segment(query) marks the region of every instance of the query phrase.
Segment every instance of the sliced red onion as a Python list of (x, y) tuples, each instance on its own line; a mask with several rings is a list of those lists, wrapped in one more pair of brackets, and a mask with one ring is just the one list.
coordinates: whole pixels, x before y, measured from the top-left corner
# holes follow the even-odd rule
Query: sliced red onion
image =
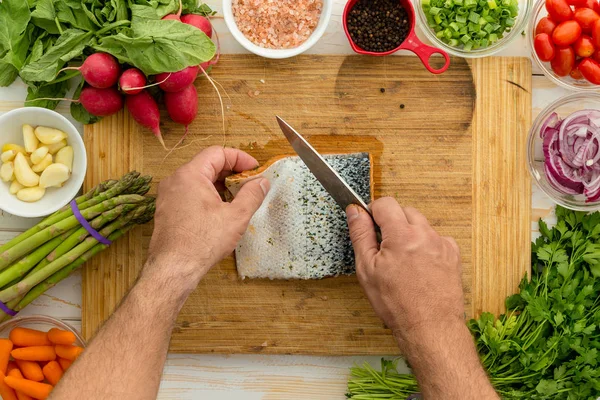
[(600, 200), (600, 110), (583, 110), (571, 114), (562, 121), (556, 113), (551, 114), (544, 122), (540, 131), (540, 136), (543, 140), (543, 149), (545, 160), (544, 170), (551, 185), (564, 194), (575, 195), (583, 194), (588, 202)]

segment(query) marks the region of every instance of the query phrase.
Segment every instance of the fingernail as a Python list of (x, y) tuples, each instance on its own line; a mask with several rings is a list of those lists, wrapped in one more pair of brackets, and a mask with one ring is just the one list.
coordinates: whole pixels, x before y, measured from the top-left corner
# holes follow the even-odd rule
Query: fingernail
[(359, 211), (358, 207), (354, 205), (350, 205), (347, 209), (346, 212), (348, 221), (350, 221), (358, 217), (359, 215)]
[(266, 179), (261, 179), (260, 184), (260, 186), (263, 191), (264, 195), (267, 195), (270, 189), (270, 182)]

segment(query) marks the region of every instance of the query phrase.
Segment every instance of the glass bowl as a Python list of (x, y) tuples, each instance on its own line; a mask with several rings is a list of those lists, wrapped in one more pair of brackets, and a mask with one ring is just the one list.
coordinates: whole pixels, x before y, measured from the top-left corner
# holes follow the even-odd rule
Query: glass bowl
[(578, 80), (572, 78), (571, 76), (561, 77), (554, 73), (550, 66), (550, 62), (544, 62), (540, 60), (535, 51), (534, 46), (535, 30), (539, 20), (547, 16), (548, 14), (545, 5), (545, 0), (538, 0), (534, 6), (531, 14), (530, 23), (528, 30), (528, 41), (532, 57), (545, 75), (547, 77), (556, 84), (570, 90), (579, 91), (587, 91), (587, 92), (600, 90), (600, 86), (592, 83), (584, 79)]
[(590, 202), (586, 202), (586, 197), (583, 195), (577, 195), (565, 194), (557, 190), (548, 180), (544, 168), (543, 140), (540, 136), (540, 132), (543, 124), (552, 113), (557, 113), (559, 118), (562, 120), (574, 112), (586, 109), (593, 109), (600, 110), (600, 94), (592, 93), (577, 93), (562, 98), (554, 102), (545, 108), (538, 116), (534, 122), (529, 133), (528, 144), (528, 165), (531, 175), (537, 186), (557, 204), (569, 209), (580, 211), (592, 211), (600, 209), (600, 201)]
[(20, 327), (39, 330), (46, 332), (52, 328), (57, 328), (74, 333), (77, 341), (74, 344), (81, 347), (85, 347), (86, 345), (85, 341), (76, 329), (70, 325), (58, 319), (52, 317), (39, 315), (15, 317), (1, 324), (0, 325), (0, 338), (8, 338), (10, 331), (16, 327)]
[(437, 37), (434, 30), (429, 27), (422, 5), (422, 0), (413, 0), (418, 16), (421, 29), (429, 40), (436, 46), (444, 50), (453, 55), (465, 58), (478, 58), (490, 56), (504, 49), (510, 42), (521, 34), (526, 27), (529, 19), (529, 14), (532, 7), (532, 0), (519, 0), (519, 12), (512, 30), (504, 35), (502, 39), (490, 46), (483, 48), (467, 51), (464, 50), (460, 47), (454, 47), (445, 43)]

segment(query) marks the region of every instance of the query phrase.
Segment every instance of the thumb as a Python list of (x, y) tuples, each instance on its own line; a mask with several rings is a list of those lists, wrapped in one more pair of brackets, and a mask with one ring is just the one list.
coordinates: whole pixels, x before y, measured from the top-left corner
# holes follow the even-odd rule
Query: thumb
[(248, 223), (254, 214), (262, 204), (270, 188), (270, 184), (268, 180), (264, 178), (258, 178), (250, 181), (244, 184), (231, 203), (231, 205), (235, 210), (236, 214), (235, 218), (242, 221), (245, 225)]
[(346, 210), (351, 241), (352, 241), (357, 259), (369, 262), (375, 255), (379, 249), (374, 223), (369, 214), (361, 207), (354, 205), (350, 205)]

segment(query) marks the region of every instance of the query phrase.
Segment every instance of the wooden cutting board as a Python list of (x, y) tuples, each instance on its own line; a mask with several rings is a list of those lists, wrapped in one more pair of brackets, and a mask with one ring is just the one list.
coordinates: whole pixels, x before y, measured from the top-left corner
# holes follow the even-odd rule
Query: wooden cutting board
[[(187, 146), (165, 158), (165, 152), (150, 133), (136, 125), (125, 111), (84, 129), (89, 161), (86, 183), (88, 188), (133, 169), (155, 176), (154, 194), (157, 183), (207, 145), (225, 145), (244, 149), (263, 162), (276, 155), (293, 153), (277, 126), (274, 115), (281, 115), (307, 137), (320, 152), (372, 152), (374, 160), (375, 196), (394, 196), (402, 205), (418, 207), (441, 234), (456, 237), (461, 249), (468, 318), (483, 311), (502, 312), (505, 297), (513, 293), (530, 264), (530, 183), (526, 166), (526, 140), (531, 121), (531, 62), (524, 58), (486, 58), (469, 63), (456, 57), (447, 73), (438, 76), (427, 73), (416, 57), (303, 56), (288, 60), (269, 60), (247, 55), (224, 55), (211, 76), (222, 85), (226, 111), (226, 134), (222, 132), (220, 107), (216, 94), (206, 79), (198, 79), (200, 113), (191, 127)], [(331, 355), (392, 354), (398, 351), (388, 329), (378, 320), (353, 276), (310, 281), (239, 280), (233, 258), (229, 257), (210, 272), (187, 302), (177, 320), (170, 348), (173, 352), (218, 353), (325, 354)], [(88, 340), (109, 316), (134, 281), (144, 261), (152, 226), (136, 229), (86, 266), (83, 273), (83, 334)], [(183, 128), (169, 121), (165, 114), (162, 126), (168, 146), (173, 146), (183, 133)]]

